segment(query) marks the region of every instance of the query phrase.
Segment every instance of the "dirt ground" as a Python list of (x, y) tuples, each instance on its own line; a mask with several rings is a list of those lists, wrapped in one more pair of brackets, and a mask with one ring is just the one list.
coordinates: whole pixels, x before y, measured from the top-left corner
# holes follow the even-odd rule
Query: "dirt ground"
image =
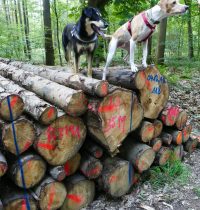
[[(198, 148), (195, 152), (190, 155), (186, 154), (183, 162), (189, 172), (188, 180), (182, 185), (175, 181), (172, 185), (167, 184), (163, 187), (155, 190), (148, 181), (135, 187), (130, 193), (118, 199), (113, 199), (109, 198), (105, 195), (99, 195), (96, 199), (89, 207), (85, 208), (85, 210), (142, 210), (140, 209), (153, 210), (200, 210), (200, 151)], [(175, 86), (170, 86), (170, 96), (169, 101), (180, 106), (188, 111), (189, 118), (193, 126), (193, 131), (195, 134), (200, 136), (200, 80), (199, 73), (195, 73), (193, 80), (182, 80)]]

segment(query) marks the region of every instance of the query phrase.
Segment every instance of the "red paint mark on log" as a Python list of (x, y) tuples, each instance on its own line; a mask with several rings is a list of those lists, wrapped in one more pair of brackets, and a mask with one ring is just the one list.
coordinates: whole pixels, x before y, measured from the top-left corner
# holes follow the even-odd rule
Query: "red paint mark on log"
[(28, 169), (31, 170), (32, 161), (30, 159), (27, 163)]
[(102, 157), (103, 154), (101, 150), (97, 150), (95, 153), (95, 157), (98, 158)]
[(32, 142), (28, 140), (24, 146), (24, 147), (23, 151), (26, 151), (32, 144)]
[(99, 106), (98, 111), (99, 112), (112, 112), (117, 111), (120, 107), (121, 103), (121, 99), (118, 97), (116, 97), (113, 101), (113, 99), (111, 96), (109, 99), (109, 104), (104, 106)]
[(150, 81), (148, 80), (146, 80), (146, 85), (147, 89), (151, 92), (152, 91), (152, 87)]
[(102, 169), (98, 166), (96, 166), (96, 167), (87, 172), (87, 176), (89, 177), (95, 175), (96, 176), (100, 174), (101, 170)]
[(10, 103), (12, 108), (14, 107), (17, 102), (18, 98), (18, 96), (14, 96), (11, 101)]
[(67, 161), (64, 166), (64, 170), (66, 175), (69, 176), (70, 174), (70, 166), (68, 161)]
[(47, 116), (48, 114), (48, 118), (52, 118), (52, 117), (54, 113), (54, 108), (52, 106), (49, 110)]
[(154, 131), (154, 127), (153, 126), (149, 126), (151, 127), (148, 127), (148, 132), (153, 132)]
[(109, 181), (108, 181), (110, 184), (117, 181), (118, 179), (118, 177), (114, 175), (112, 175), (109, 179)]
[(182, 132), (179, 132), (177, 136), (177, 140), (176, 138), (177, 141), (176, 141), (179, 146), (182, 142), (183, 136), (182, 137)]
[(22, 205), (21, 203), (22, 207), (21, 210), (26, 210), (27, 208), (26, 204), (26, 200), (24, 199), (22, 199)]
[(83, 201), (82, 197), (78, 195), (74, 194), (68, 194), (66, 197), (76, 203), (81, 204)]
[(101, 87), (102, 94), (105, 95), (108, 93), (108, 85), (105, 83), (103, 83)]
[(47, 209), (50, 210), (55, 196), (55, 189), (54, 185), (51, 185), (49, 196), (49, 200)]
[(50, 150), (54, 150), (56, 147), (55, 146), (51, 144), (39, 143), (38, 142), (37, 147), (40, 148)]
[(169, 123), (171, 124), (169, 125), (174, 125), (176, 120), (179, 113), (179, 108), (177, 107), (171, 107), (169, 110), (167, 115)]

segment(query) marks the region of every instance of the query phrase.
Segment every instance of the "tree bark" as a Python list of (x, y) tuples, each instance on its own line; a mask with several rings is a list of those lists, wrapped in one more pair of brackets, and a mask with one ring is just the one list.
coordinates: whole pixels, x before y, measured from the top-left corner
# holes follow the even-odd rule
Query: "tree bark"
[(155, 153), (152, 148), (145, 144), (141, 143), (134, 142), (134, 140), (130, 138), (127, 138), (120, 149), (120, 156), (125, 159), (131, 162), (133, 165), (137, 170), (140, 173), (149, 169), (153, 162), (155, 157)]
[(160, 24), (159, 36), (158, 43), (157, 61), (157, 64), (164, 64), (165, 56), (164, 58), (165, 50), (166, 37), (167, 25), (167, 18), (166, 18), (162, 20)]
[[(109, 72), (107, 76), (106, 77), (107, 81), (111, 84), (124, 87), (125, 88), (133, 90), (137, 89), (141, 89), (144, 87), (146, 78), (144, 72), (145, 71), (139, 71), (136, 73), (131, 72), (129, 69), (124, 69), (121, 67), (112, 67), (114, 68), (109, 68)], [(97, 79), (102, 80), (102, 76), (103, 72), (102, 69), (93, 69), (92, 76), (92, 77)], [(84, 75), (85, 75), (88, 73), (85, 71), (83, 71)]]
[(70, 159), (78, 152), (82, 145), (85, 139), (86, 135), (86, 128), (81, 119), (77, 118), (70, 117), (70, 116), (65, 115), (58, 118), (49, 126), (43, 130), (42, 130), (40, 134), (34, 143), (34, 147), (43, 158), (51, 165), (60, 165), (64, 164)]
[[(26, 188), (28, 189), (38, 184), (44, 176), (46, 171), (46, 164), (43, 159), (39, 156), (35, 154), (29, 154), (31, 153), (27, 154), (26, 154), (19, 157), (23, 168), (24, 179)], [(22, 177), (21, 171), (20, 169), (19, 160), (15, 160), (14, 162), (12, 159), (10, 163), (8, 160), (9, 168), (9, 176), (18, 187), (23, 188)]]
[(2, 177), (6, 172), (8, 168), (7, 162), (5, 157), (4, 156), (1, 152), (0, 150), (0, 177)]
[(103, 190), (108, 194), (113, 197), (119, 197), (126, 194), (129, 190), (131, 187), (133, 183), (133, 177), (134, 171), (133, 173), (133, 168), (130, 162), (117, 158), (107, 158), (103, 163), (103, 169), (101, 177), (98, 180), (98, 187)]
[(114, 87), (110, 87), (109, 92), (110, 92), (107, 96), (102, 99), (91, 99), (87, 109), (89, 109), (86, 116), (86, 123), (91, 136), (107, 149), (110, 153), (114, 154), (118, 151), (117, 149), (128, 134), (129, 133), (137, 128), (141, 122), (143, 117), (143, 110), (136, 97), (135, 94), (130, 91), (119, 88)]
[[(3, 87), (0, 87), (0, 116), (3, 120), (8, 121), (10, 121), (18, 119), (22, 114), (24, 110), (24, 104), (23, 100), (20, 96), (16, 94), (12, 94), (12, 92), (6, 91)], [(10, 106), (12, 113), (12, 117), (13, 119), (11, 120), (10, 112), (8, 102), (8, 96), (10, 101)], [(1, 82), (0, 84), (1, 86)]]
[(105, 97), (108, 93), (108, 83), (104, 81), (100, 81), (95, 79), (89, 78), (84, 76), (71, 73), (61, 70), (53, 70), (47, 67), (36, 66), (29, 64), (28, 64), (21, 62), (10, 62), (9, 64), (27, 71), (32, 72), (35, 74), (55, 82), (73, 89), (79, 90), (83, 90), (84, 92), (93, 96), (94, 95), (101, 97)]
[(54, 60), (54, 51), (52, 37), (51, 20), (50, 5), (50, 1), (48, 0), (43, 0), (43, 15), (44, 21), (45, 43), (45, 49), (46, 61), (46, 65), (50, 65), (51, 66), (55, 65)]
[(80, 169), (81, 173), (89, 179), (94, 179), (98, 178), (101, 174), (102, 172), (103, 166), (100, 160), (97, 159), (91, 156), (85, 152), (83, 152), (81, 157), (83, 158), (81, 158)]
[(89, 205), (93, 201), (95, 194), (95, 185), (93, 181), (89, 180), (87, 180), (84, 176), (77, 174), (74, 175), (65, 180), (65, 183), (64, 183), (67, 190), (67, 195), (65, 200), (61, 208), (61, 210), (65, 210), (69, 209), (73, 210), (77, 209), (81, 209)]
[[(20, 96), (23, 100), (24, 104), (24, 108), (25, 112), (44, 125), (48, 125), (50, 124), (56, 119), (57, 115), (57, 109), (53, 106), (38, 97), (35, 93), (28, 91), (25, 89), (16, 84), (12, 81), (0, 76), (0, 86), (5, 88), (6, 91), (15, 93), (19, 95), (18, 97)], [(19, 113), (20, 109), (22, 113), (23, 110), (21, 104), (21, 110), (19, 104), (20, 104), (20, 100), (19, 99), (17, 100), (14, 96), (13, 100), (12, 98), (10, 99), (11, 103), (11, 106), (13, 103), (12, 111), (12, 115), (13, 113), (14, 120), (18, 117), (15, 113), (17, 110)], [(9, 109), (4, 106), (2, 108), (2, 102), (0, 108), (0, 109), (1, 116), (6, 115), (7, 117), (3, 119), (8, 120), (10, 119)], [(7, 100), (5, 102), (7, 105)], [(2, 113), (1, 111), (2, 109), (3, 111)], [(17, 114), (20, 115), (20, 113)]]
[[(13, 122), (14, 124), (15, 131), (16, 135), (16, 138), (20, 154), (26, 151), (33, 143), (36, 137), (36, 132), (34, 127), (32, 123), (24, 118), (21, 118)], [(17, 155), (16, 149), (14, 141), (13, 136), (12, 124), (7, 124), (1, 121), (0, 122), (0, 126), (2, 143), (5, 149), (13, 154)]]
[[(76, 91), (66, 87), (60, 85), (56, 83), (40, 77), (29, 72), (18, 69), (12, 66), (7, 65), (2, 63), (0, 63), (0, 75), (4, 77), (9, 78), (14, 81), (21, 85), (27, 89), (34, 92), (39, 95), (46, 100), (55, 104), (65, 111), (67, 113), (73, 116), (77, 116), (81, 115), (86, 111), (87, 107), (87, 101), (86, 97), (83, 93), (82, 91)], [(80, 100), (82, 100), (82, 103), (80, 103)]]
[(49, 177), (46, 177), (34, 190), (34, 192), (38, 199), (39, 206), (41, 210), (52, 210), (59, 209), (62, 205), (66, 197), (67, 193), (67, 192), (64, 185), (60, 182), (58, 182)]

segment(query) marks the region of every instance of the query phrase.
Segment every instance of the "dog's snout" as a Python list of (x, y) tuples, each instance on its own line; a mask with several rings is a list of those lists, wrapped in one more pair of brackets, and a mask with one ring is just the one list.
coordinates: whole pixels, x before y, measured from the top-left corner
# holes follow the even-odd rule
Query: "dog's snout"
[(104, 21), (105, 28), (106, 28), (110, 25), (108, 23)]
[(186, 12), (189, 8), (189, 6), (186, 5), (185, 8)]

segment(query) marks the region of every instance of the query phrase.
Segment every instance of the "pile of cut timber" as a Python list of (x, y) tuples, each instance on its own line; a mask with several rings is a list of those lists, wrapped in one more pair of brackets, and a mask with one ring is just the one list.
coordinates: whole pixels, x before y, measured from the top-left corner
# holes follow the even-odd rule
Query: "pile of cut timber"
[(1, 136), (0, 149), (0, 207), (6, 210), (15, 209), (36, 209), (46, 210), (65, 209), (77, 210), (87, 206), (92, 202), (95, 196), (95, 190), (103, 191), (112, 197), (119, 197), (127, 193), (136, 182), (141, 174), (153, 165), (164, 165), (171, 157), (181, 160), (185, 151), (193, 152), (199, 142), (190, 136), (192, 129), (185, 110), (167, 103), (169, 95), (168, 83), (155, 66), (151, 66), (146, 69), (142, 69), (136, 74), (127, 69), (111, 71), (107, 77), (108, 81), (99, 81), (103, 73), (99, 70), (94, 70), (94, 79), (88, 78), (83, 75), (74, 75), (60, 68), (52, 68), (45, 66), (35, 66), (21, 62), (14, 62), (7, 59), (0, 58), (0, 132)]

